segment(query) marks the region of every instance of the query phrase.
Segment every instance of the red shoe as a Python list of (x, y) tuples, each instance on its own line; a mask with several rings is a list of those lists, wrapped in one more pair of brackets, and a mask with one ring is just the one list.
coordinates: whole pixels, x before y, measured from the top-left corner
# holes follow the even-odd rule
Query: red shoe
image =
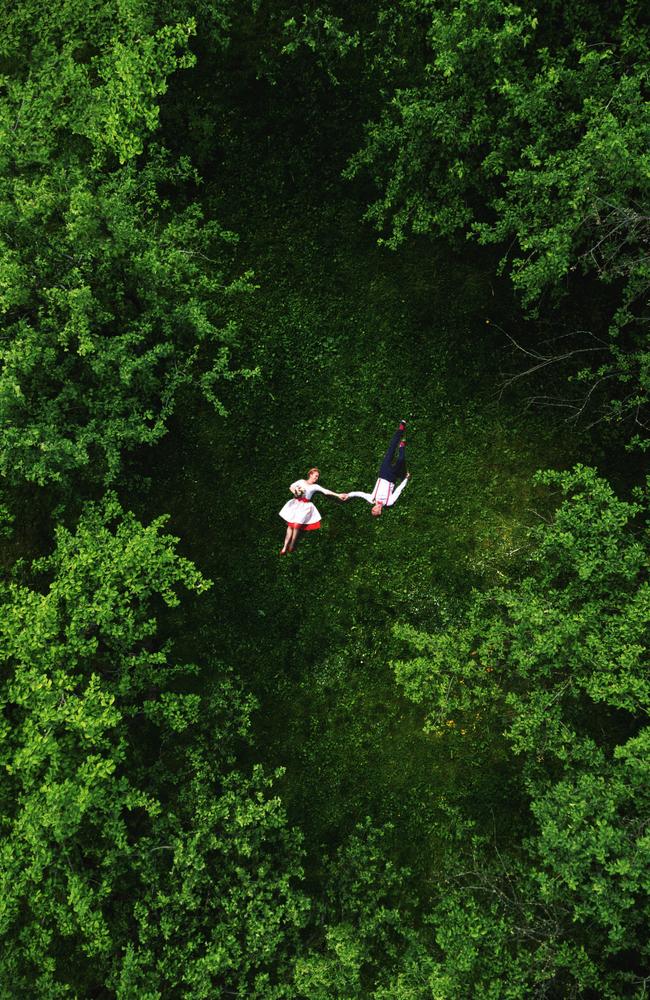
[(280, 549), (279, 555), (282, 556), (287, 554), (287, 550), (283, 549), (281, 551)]

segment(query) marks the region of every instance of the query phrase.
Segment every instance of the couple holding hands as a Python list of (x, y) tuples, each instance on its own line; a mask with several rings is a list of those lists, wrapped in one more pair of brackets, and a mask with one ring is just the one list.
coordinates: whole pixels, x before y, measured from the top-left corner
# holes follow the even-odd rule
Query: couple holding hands
[[(306, 479), (300, 479), (291, 484), (289, 488), (294, 498), (286, 503), (278, 515), (288, 523), (283, 547), (279, 555), (288, 554), (295, 549), (300, 531), (319, 530), (321, 523), (320, 515), (311, 499), (314, 493), (318, 492), (336, 497), (343, 501), (357, 497), (363, 498), (372, 505), (371, 512), (373, 516), (380, 516), (384, 508), (392, 506), (397, 500), (411, 475), (406, 470), (406, 441), (402, 439), (406, 429), (406, 422), (402, 419), (390, 442), (388, 449), (382, 461), (373, 493), (356, 492), (336, 493), (317, 485), (320, 473), (317, 467), (310, 469)], [(398, 479), (402, 481), (396, 486)]]

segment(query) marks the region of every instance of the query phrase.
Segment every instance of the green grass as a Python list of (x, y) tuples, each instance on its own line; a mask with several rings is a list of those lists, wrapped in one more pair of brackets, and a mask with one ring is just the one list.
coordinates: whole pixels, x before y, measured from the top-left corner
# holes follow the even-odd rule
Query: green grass
[[(435, 840), (448, 796), (463, 799), (469, 820), (499, 822), (514, 832), (508, 766), (497, 747), (488, 761), (457, 734), (441, 740), (422, 733), (421, 718), (394, 683), (389, 661), (399, 653), (391, 628), (397, 620), (434, 630), (442, 613), (458, 612), (469, 589), (502, 579), (524, 541), (524, 527), (535, 519), (531, 477), (536, 468), (570, 464), (575, 444), (565, 435), (554, 435), (545, 418), (526, 413), (519, 397), (498, 399), (500, 339), (487, 319), (498, 314), (499, 304), (488, 278), (490, 261), (476, 254), (464, 260), (425, 243), (397, 256), (378, 248), (359, 222), (359, 206), (342, 200), (327, 209), (299, 198), (272, 214), (228, 220), (247, 235), (240, 256), (254, 268), (259, 287), (242, 316), (241, 360), (262, 367), (254, 383), (228, 385), (229, 418), (224, 421), (193, 400), (154, 457), (154, 486), (141, 500), (145, 512), (169, 511), (185, 550), (216, 583), (212, 591), (177, 617), (186, 652), (232, 663), (259, 699), (254, 758), (287, 769), (279, 787), (292, 819), (305, 831), (308, 849), (315, 859), (322, 844), (335, 845), (364, 815), (395, 824), (396, 851), (425, 877), (433, 872), (441, 845)], [(376, 521), (364, 501), (319, 500), (324, 529), (305, 536), (292, 558), (277, 557), (285, 530), (277, 512), (288, 497), (288, 484), (317, 463), (323, 485), (336, 490), (371, 489), (390, 434), (400, 416), (408, 417), (408, 455), (413, 478), (397, 505)]]

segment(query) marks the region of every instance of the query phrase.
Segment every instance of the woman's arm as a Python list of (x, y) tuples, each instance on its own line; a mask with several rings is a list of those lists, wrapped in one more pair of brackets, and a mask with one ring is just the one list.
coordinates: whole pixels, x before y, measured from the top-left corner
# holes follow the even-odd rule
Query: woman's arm
[(298, 496), (299, 494), (304, 493), (305, 485), (306, 485), (304, 480), (298, 480), (293, 483), (289, 486), (290, 491), (294, 496)]
[(311, 484), (311, 489), (322, 493), (326, 495), (334, 496), (341, 500), (347, 499), (347, 494), (339, 493), (327, 489), (320, 486), (316, 484)]

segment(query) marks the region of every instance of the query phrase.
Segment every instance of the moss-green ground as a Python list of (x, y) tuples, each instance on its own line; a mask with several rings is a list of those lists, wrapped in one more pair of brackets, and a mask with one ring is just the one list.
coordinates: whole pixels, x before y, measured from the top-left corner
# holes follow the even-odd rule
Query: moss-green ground
[[(550, 427), (547, 418), (526, 412), (520, 397), (498, 394), (504, 342), (491, 322), (507, 311), (489, 280), (492, 262), (478, 255), (459, 257), (425, 243), (397, 256), (380, 248), (360, 221), (359, 205), (339, 199), (325, 207), (297, 198), (232, 226), (244, 232), (239, 257), (254, 269), (259, 291), (245, 304), (241, 358), (246, 365), (260, 364), (261, 376), (244, 388), (233, 382), (226, 395), (231, 415), (225, 420), (193, 401), (147, 465), (152, 485), (132, 500), (147, 515), (169, 510), (184, 550), (215, 583), (211, 592), (178, 614), (186, 651), (232, 663), (258, 698), (255, 758), (287, 769), (278, 786), (293, 819), (305, 832), (309, 851), (338, 842), (364, 815), (394, 823), (396, 852), (426, 877), (439, 847), (432, 831), (440, 825), (447, 796), (466, 798), (469, 815), (516, 830), (516, 806), (508, 780), (508, 766), (497, 747), (485, 761), (467, 738), (451, 733), (445, 741), (422, 733), (420, 715), (395, 685), (389, 661), (400, 652), (391, 630), (397, 620), (432, 630), (443, 613), (457, 613), (469, 588), (498, 580), (525, 539), (523, 527), (535, 521), (531, 476), (537, 468), (571, 463), (575, 443)], [(396, 507), (375, 521), (365, 501), (320, 500), (323, 530), (305, 535), (293, 557), (278, 557), (285, 528), (277, 513), (288, 497), (288, 484), (317, 463), (323, 485), (336, 490), (371, 489), (387, 442), (399, 417), (408, 417), (408, 456), (413, 478)]]

